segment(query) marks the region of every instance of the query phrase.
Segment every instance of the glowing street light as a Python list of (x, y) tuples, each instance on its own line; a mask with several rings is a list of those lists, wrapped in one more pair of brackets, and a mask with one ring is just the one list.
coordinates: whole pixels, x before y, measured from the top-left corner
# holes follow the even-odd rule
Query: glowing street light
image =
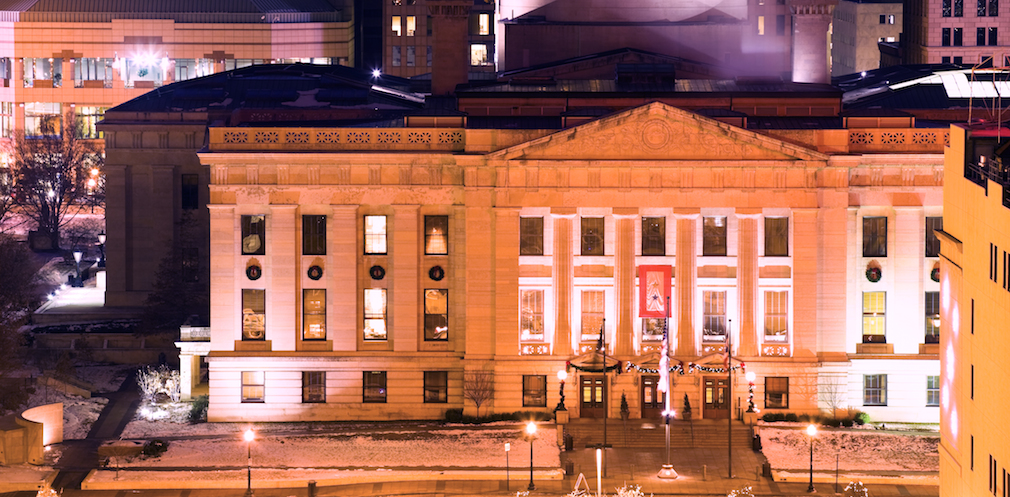
[(255, 432), (249, 427), (243, 434), (243, 438), (247, 444), (247, 489), (245, 495), (247, 497), (253, 497), (253, 491), (251, 488), (251, 445), (255, 438)]
[(99, 268), (104, 268), (106, 263), (105, 257), (104, 246), (108, 237), (104, 231), (97, 235), (100, 251), (100, 259), (98, 265)]
[(76, 278), (74, 286), (83, 287), (82, 278), (81, 280), (80, 263), (83, 256), (83, 252), (79, 250), (76, 250), (72, 253), (75, 260), (76, 274)]
[(525, 429), (526, 433), (529, 438), (530, 442), (530, 481), (528, 486), (528, 490), (531, 491), (535, 490), (535, 487), (533, 479), (533, 448), (537, 427), (535, 423), (531, 421), (527, 424)]
[(375, 78), (379, 78), (381, 75), (381, 70), (379, 69), (373, 69), (372, 72), (372, 77)]
[(810, 476), (809, 483), (807, 491), (809, 493), (815, 493), (816, 491), (813, 484), (813, 479), (812, 475), (813, 471), (813, 443), (814, 439), (817, 434), (817, 428), (814, 424), (809, 424), (806, 429), (806, 433), (810, 438)]
[(567, 372), (563, 369), (558, 371), (557, 376), (560, 381), (560, 399), (555, 411), (566, 411), (565, 402), (565, 392), (564, 394), (565, 381), (567, 378)]

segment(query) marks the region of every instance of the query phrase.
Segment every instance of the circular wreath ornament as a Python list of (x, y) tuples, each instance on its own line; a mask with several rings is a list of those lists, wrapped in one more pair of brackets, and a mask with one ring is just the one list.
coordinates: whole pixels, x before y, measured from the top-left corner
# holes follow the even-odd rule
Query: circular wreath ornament
[(939, 282), (940, 280), (940, 272), (939, 267), (934, 267), (931, 272), (930, 275), (931, 279), (935, 282)]
[(875, 283), (879, 281), (882, 276), (882, 272), (880, 268), (874, 267), (867, 268), (865, 275), (868, 281)]
[(262, 268), (257, 265), (251, 265), (247, 267), (246, 272), (247, 277), (251, 280), (255, 280), (259, 279), (262, 275)]
[(372, 279), (377, 280), (382, 280), (386, 274), (386, 270), (382, 266), (374, 265), (369, 269), (369, 273)]
[(323, 269), (317, 265), (313, 265), (308, 269), (307, 274), (310, 279), (314, 280), (318, 280), (322, 277), (323, 273)]
[(440, 281), (445, 277), (445, 273), (442, 267), (436, 265), (431, 268), (430, 269), (428, 274), (430, 278), (434, 281)]

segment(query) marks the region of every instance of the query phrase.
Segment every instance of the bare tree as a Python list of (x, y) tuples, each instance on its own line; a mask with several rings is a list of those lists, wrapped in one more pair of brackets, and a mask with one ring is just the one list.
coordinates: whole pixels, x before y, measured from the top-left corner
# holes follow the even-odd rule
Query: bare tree
[(847, 406), (847, 387), (840, 378), (831, 378), (830, 380), (819, 385), (820, 400), (829, 410), (832, 417), (837, 417), (839, 410)]
[(15, 202), (14, 189), (13, 187), (14, 181), (12, 170), (9, 166), (0, 164), (0, 232), (5, 231), (4, 224), (5, 219), (13, 207)]
[(25, 215), (35, 222), (39, 232), (51, 239), (51, 248), (59, 248), (59, 229), (82, 210), (89, 207), (89, 195), (102, 195), (104, 182), (101, 178), (103, 156), (101, 147), (96, 141), (79, 138), (78, 127), (74, 124), (73, 114), (68, 113), (62, 120), (59, 116), (48, 116), (18, 133), (9, 145), (9, 152), (12, 162), (14, 198)]
[(177, 330), (191, 315), (197, 315), (206, 320), (209, 316), (209, 306), (208, 269), (201, 264), (198, 247), (202, 246), (197, 223), (189, 213), (184, 213), (177, 224), (178, 235), (171, 242), (171, 249), (162, 260), (155, 275), (155, 280), (152, 290), (146, 299), (143, 320), (143, 331), (152, 331)]
[(494, 372), (488, 369), (472, 370), (464, 373), (463, 394), (465, 398), (473, 402), (477, 409), (477, 415), (480, 416), (480, 409), (482, 405), (493, 398), (494, 394)]

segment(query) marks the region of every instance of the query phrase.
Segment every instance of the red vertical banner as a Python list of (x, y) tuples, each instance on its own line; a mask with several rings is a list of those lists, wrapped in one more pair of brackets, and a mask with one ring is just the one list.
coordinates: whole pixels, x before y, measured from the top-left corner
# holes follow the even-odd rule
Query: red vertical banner
[(644, 265), (639, 267), (639, 288), (640, 292), (639, 317), (646, 318), (668, 318), (667, 298), (671, 296), (671, 285), (672, 267), (668, 265)]

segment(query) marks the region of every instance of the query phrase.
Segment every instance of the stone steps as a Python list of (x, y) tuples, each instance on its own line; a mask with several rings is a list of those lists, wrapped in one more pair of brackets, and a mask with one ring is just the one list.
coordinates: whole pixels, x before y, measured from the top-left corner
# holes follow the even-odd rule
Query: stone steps
[[(610, 420), (607, 424), (607, 444), (614, 447), (644, 448), (665, 447), (665, 427), (661, 421), (637, 420), (629, 420), (626, 424), (619, 420)], [(706, 420), (701, 422), (689, 423), (678, 421), (671, 424), (670, 437), (671, 447), (686, 448), (713, 448), (728, 447), (728, 428), (725, 421), (717, 422)], [(574, 449), (603, 443), (603, 420), (580, 420), (566, 425), (566, 431), (573, 437)], [(733, 423), (733, 447), (750, 448), (752, 435), (750, 427), (739, 423)]]

